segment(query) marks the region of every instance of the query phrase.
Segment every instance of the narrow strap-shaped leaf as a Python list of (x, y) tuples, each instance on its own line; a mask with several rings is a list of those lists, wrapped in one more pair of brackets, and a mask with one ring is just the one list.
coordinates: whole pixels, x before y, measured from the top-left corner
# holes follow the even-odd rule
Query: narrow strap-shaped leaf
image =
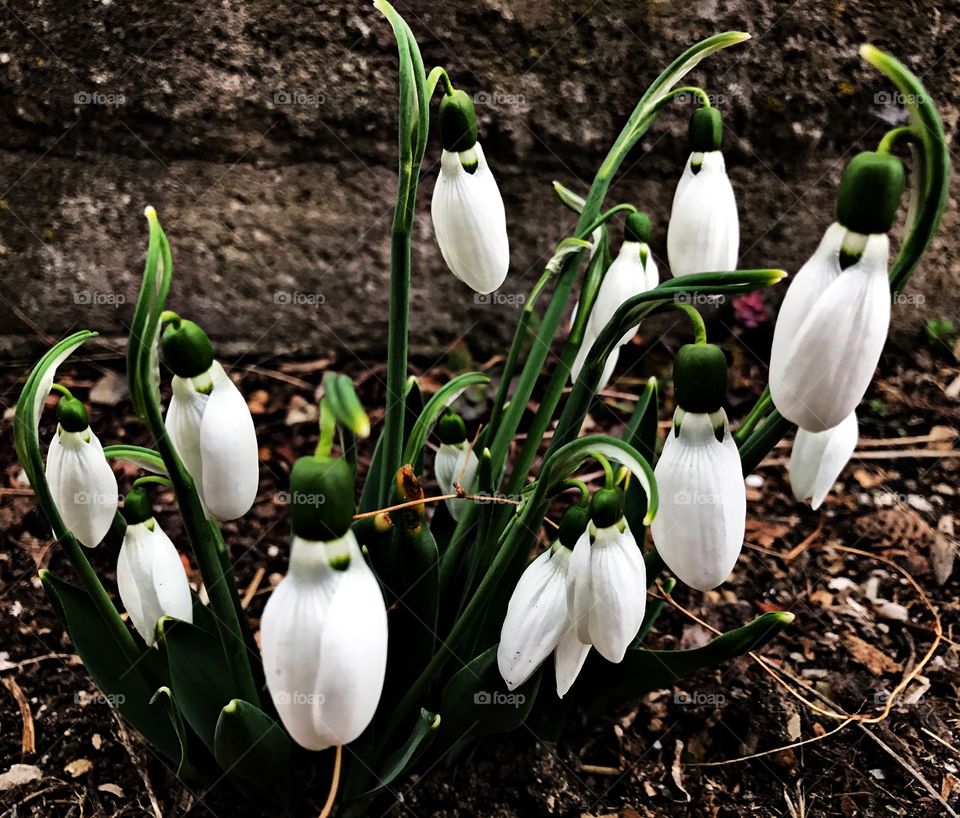
[(426, 751), (436, 734), (437, 729), (441, 723), (441, 716), (421, 708), (420, 714), (409, 736), (403, 745), (386, 758), (381, 768), (377, 771), (376, 776), (379, 783), (373, 788), (358, 796), (357, 799), (369, 798), (383, 791), (400, 775), (411, 766), (414, 761)]
[(176, 734), (180, 748), (180, 756), (175, 770), (178, 777), (185, 780), (193, 780), (205, 783), (212, 783), (209, 778), (200, 772), (194, 765), (190, 757), (189, 734), (174, 700), (172, 690), (167, 686), (161, 686), (155, 693), (149, 703), (155, 708), (163, 712), (168, 719)]
[(370, 433), (370, 423), (366, 413), (356, 394), (352, 380), (348, 376), (329, 372), (323, 378), (324, 396), (337, 421), (344, 427), (349, 430), (358, 438), (366, 438)]
[(292, 801), (293, 744), (280, 724), (253, 704), (239, 699), (233, 699), (222, 708), (217, 719), (214, 738), (214, 754), (219, 765), (242, 790), (256, 795), (264, 804), (288, 806)]
[(436, 421), (445, 409), (457, 400), (463, 392), (471, 386), (480, 385), (486, 385), (490, 380), (488, 376), (479, 372), (467, 372), (455, 377), (441, 387), (429, 400), (415, 423), (408, 440), (404, 455), (403, 462), (412, 464), (421, 452), (431, 429)]
[(631, 699), (637, 698), (653, 690), (672, 686), (683, 677), (701, 668), (713, 667), (757, 649), (772, 639), (785, 627), (793, 622), (794, 615), (786, 612), (771, 612), (760, 616), (751, 623), (718, 636), (702, 647), (688, 650), (662, 650), (630, 649), (621, 663), (614, 665), (596, 656), (592, 656), (575, 688), (578, 699), (584, 702), (593, 714), (606, 712)]
[(166, 475), (166, 467), (161, 456), (156, 450), (146, 447), (123, 444), (113, 444), (104, 447), (104, 455), (109, 459), (120, 459), (130, 461), (142, 469), (160, 475)]
[(155, 652), (140, 644), (138, 657), (131, 663), (114, 640), (103, 637), (106, 627), (99, 611), (86, 591), (59, 578), (47, 569), (40, 571), (40, 578), (46, 593), (69, 633), (75, 649), (86, 669), (107, 701), (152, 745), (177, 765), (181, 760), (181, 742), (169, 718), (162, 710), (151, 706), (153, 695), (165, 675)]

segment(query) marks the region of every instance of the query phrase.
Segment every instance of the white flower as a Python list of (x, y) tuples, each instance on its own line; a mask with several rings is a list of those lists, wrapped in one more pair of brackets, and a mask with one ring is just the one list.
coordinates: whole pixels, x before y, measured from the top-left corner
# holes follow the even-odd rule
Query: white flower
[(85, 547), (94, 548), (103, 540), (111, 526), (118, 508), (119, 492), (116, 478), (104, 455), (102, 445), (89, 426), (82, 431), (69, 432), (59, 424), (49, 448), (45, 472), (53, 500), (66, 526)]
[(373, 718), (382, 692), (387, 658), (387, 619), (384, 601), (377, 580), (363, 558), (354, 534), (349, 530), (342, 538), (328, 542), (314, 542), (293, 537), (289, 572), (269, 598), (261, 619), (261, 648), (268, 689), (283, 724), (297, 743), (310, 750), (321, 750), (331, 746), (348, 744), (360, 735)]
[(801, 501), (810, 499), (813, 510), (818, 509), (854, 452), (858, 441), (858, 424), (856, 414), (852, 413), (838, 425), (821, 432), (809, 432), (799, 428), (794, 441), (788, 468), (791, 485), (795, 498)]
[(127, 526), (117, 563), (117, 579), (120, 597), (134, 626), (149, 647), (155, 644), (156, 638), (156, 624), (161, 617), (168, 616), (187, 622), (193, 622), (191, 593), (183, 564), (175, 546), (154, 519), (150, 518), (144, 522)]
[[(451, 494), (458, 493), (454, 483), (459, 483), (468, 494), (474, 490), (478, 465), (478, 458), (466, 440), (458, 444), (441, 443), (437, 453), (434, 465), (435, 477), (442, 494)], [(470, 501), (462, 499), (444, 501), (454, 520), (458, 520), (464, 508)]]
[[(485, 294), (498, 289), (506, 278), (509, 266), (509, 252), (504, 205), (495, 180), (485, 159), (481, 146), (478, 141), (470, 150), (459, 153), (443, 150), (440, 170), (432, 201), (431, 212), (438, 243), (443, 257), (451, 272), (478, 293)], [(464, 166), (476, 161), (476, 168), (470, 173)]]
[(736, 199), (725, 169), (725, 161), (721, 150), (690, 154), (674, 196), (667, 237), (668, 257), (672, 275), (677, 276), (701, 272), (729, 271), (736, 268), (739, 245), (739, 224)]
[(642, 554), (624, 517), (616, 525), (598, 529), (591, 521), (574, 547), (569, 566), (567, 589), (569, 608), (572, 612), (577, 638), (581, 643), (591, 645), (607, 660), (616, 663), (620, 662), (637, 634), (642, 623), (646, 602), (646, 571)]
[[(654, 288), (659, 284), (659, 271), (649, 247), (644, 243), (633, 241), (624, 241), (616, 259), (612, 262), (602, 281), (585, 327), (584, 337), (571, 368), (571, 383), (576, 382), (593, 344), (620, 307), (630, 298)], [(616, 347), (608, 357), (597, 392), (604, 388), (612, 375), (620, 351)], [(620, 347), (629, 342), (639, 329), (637, 325), (626, 331), (619, 342)], [(579, 303), (574, 307), (573, 322), (579, 309)]]
[(659, 508), (651, 526), (652, 536), (658, 552), (671, 571), (684, 583), (704, 592), (720, 585), (732, 571), (741, 550), (745, 532), (746, 494), (739, 455), (723, 408), (712, 414), (686, 412), (678, 408), (655, 471), (659, 497)]
[(221, 520), (235, 519), (245, 514), (251, 507), (256, 497), (259, 475), (258, 446), (252, 418), (245, 400), (219, 362), (215, 361), (207, 372), (195, 378), (172, 377), (173, 394), (166, 416), (166, 428), (184, 465), (194, 481), (204, 505), (213, 516)]
[[(773, 402), (782, 415), (807, 431), (818, 432), (837, 426), (854, 411), (864, 395), (878, 363), (889, 327), (891, 298), (888, 274), (889, 241), (885, 234), (862, 235), (849, 232), (840, 223), (834, 223), (826, 232), (816, 251), (792, 281), (777, 318), (771, 354), (770, 387)], [(840, 253), (844, 243), (864, 248), (857, 263), (841, 270)]]
[(555, 651), (555, 671), (558, 695), (562, 697), (573, 684), (589, 652), (589, 647), (577, 640), (567, 602), (567, 577), (571, 551), (558, 540), (527, 567), (514, 589), (503, 625), (497, 655), (499, 671), (510, 691), (525, 683), (551, 653)]

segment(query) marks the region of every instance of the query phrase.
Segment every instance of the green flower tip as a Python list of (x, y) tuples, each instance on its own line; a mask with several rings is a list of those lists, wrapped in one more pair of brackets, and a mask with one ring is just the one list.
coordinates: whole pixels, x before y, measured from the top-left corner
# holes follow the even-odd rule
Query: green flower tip
[(182, 319), (177, 316), (168, 321), (161, 337), (160, 345), (162, 358), (168, 367), (177, 375), (184, 378), (192, 378), (201, 375), (209, 370), (214, 358), (213, 348), (209, 338), (203, 329), (194, 322)]
[(561, 520), (559, 528), (559, 540), (565, 547), (572, 549), (584, 532), (589, 521), (589, 514), (588, 509), (580, 506), (571, 506), (565, 512)]
[(690, 120), (688, 134), (690, 150), (696, 153), (717, 151), (721, 149), (723, 132), (722, 116), (716, 108), (710, 107), (701, 107), (695, 111)]
[(708, 414), (718, 411), (722, 406), (726, 395), (727, 381), (727, 363), (723, 350), (713, 344), (704, 343), (683, 345), (678, 351), (674, 361), (674, 386), (677, 405), (687, 412)]
[(82, 401), (72, 397), (64, 396), (58, 401), (57, 412), (58, 422), (65, 431), (76, 433), (85, 431), (89, 426), (88, 416)]
[(142, 524), (153, 517), (153, 510), (150, 496), (146, 489), (140, 486), (135, 486), (126, 494), (121, 512), (128, 525)]
[(439, 122), (442, 146), (447, 151), (459, 153), (470, 150), (478, 142), (478, 129), (475, 109), (472, 99), (463, 91), (458, 89), (451, 94), (445, 94), (441, 100), (439, 112)]
[(601, 489), (594, 493), (590, 503), (590, 516), (597, 528), (608, 528), (617, 524), (624, 517), (624, 492), (620, 487), (608, 489)]
[(651, 224), (648, 214), (641, 212), (634, 212), (629, 214), (625, 222), (624, 235), (625, 240), (641, 243), (647, 243), (651, 233)]
[(899, 158), (888, 153), (865, 151), (855, 156), (846, 167), (842, 176), (837, 198), (836, 212), (837, 220), (849, 230), (866, 235), (886, 233), (893, 224), (905, 186), (905, 174), (903, 165)]
[(467, 435), (465, 424), (462, 418), (454, 412), (448, 409), (442, 415), (437, 424), (437, 432), (441, 442), (445, 444), (456, 445), (463, 443), (466, 439)]
[(352, 525), (355, 499), (355, 474), (347, 461), (341, 458), (308, 456), (297, 459), (291, 471), (287, 500), (288, 512), (293, 532), (298, 537), (312, 541), (328, 542), (342, 537)]

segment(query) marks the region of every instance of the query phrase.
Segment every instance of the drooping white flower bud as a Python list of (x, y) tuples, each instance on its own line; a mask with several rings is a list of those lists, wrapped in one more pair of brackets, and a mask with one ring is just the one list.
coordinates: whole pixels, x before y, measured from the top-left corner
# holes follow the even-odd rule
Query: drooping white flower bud
[(855, 412), (834, 427), (821, 432), (809, 432), (799, 428), (794, 441), (788, 468), (792, 491), (798, 501), (810, 500), (813, 510), (818, 509), (855, 451), (858, 440), (858, 422)]
[(444, 260), (452, 273), (478, 293), (487, 294), (499, 288), (505, 279), (509, 268), (509, 245), (503, 200), (477, 137), (476, 118), (472, 101), (462, 90), (444, 96), (440, 109), (440, 124), (443, 147), (440, 171), (432, 199), (431, 212), (438, 243)]
[(620, 488), (598, 490), (591, 502), (591, 521), (574, 547), (568, 570), (568, 604), (572, 614), (578, 640), (583, 644), (592, 645), (607, 661), (619, 663), (636, 636), (642, 623), (646, 604), (646, 574), (643, 556), (623, 514), (623, 497)]
[[(458, 494), (456, 484), (460, 485), (467, 494), (475, 490), (479, 460), (466, 437), (466, 429), (462, 419), (453, 412), (448, 411), (440, 419), (437, 425), (437, 431), (441, 441), (434, 463), (434, 472), (436, 480), (442, 494)], [(464, 498), (444, 501), (454, 520), (458, 520), (463, 511), (470, 501)]]
[(65, 525), (85, 547), (94, 548), (104, 539), (114, 519), (119, 503), (119, 491), (116, 478), (104, 455), (102, 445), (89, 426), (85, 409), (80, 401), (70, 397), (62, 397), (58, 405), (58, 427), (48, 451), (45, 472), (53, 500)]
[(184, 566), (175, 546), (153, 517), (148, 496), (142, 488), (134, 488), (126, 497), (123, 512), (128, 524), (118, 558), (117, 579), (120, 597), (133, 625), (149, 647), (156, 643), (156, 623), (163, 617), (172, 617), (187, 622), (193, 622), (192, 599)]
[(261, 618), (261, 647), (268, 690), (285, 728), (297, 743), (312, 751), (350, 743), (362, 733), (374, 716), (383, 687), (387, 657), (387, 619), (384, 601), (377, 580), (364, 560), (353, 532), (349, 530), (339, 539), (327, 542), (307, 541), (294, 535), (288, 574), (272, 593)]
[(249, 510), (256, 498), (259, 479), (259, 463), (257, 439), (252, 418), (245, 400), (219, 362), (214, 360), (207, 371), (195, 377), (174, 376), (172, 383), (173, 393), (165, 420), (167, 430), (185, 467), (195, 482), (204, 505), (219, 521), (239, 518)]
[(782, 415), (808, 432), (820, 432), (837, 426), (857, 408), (872, 378), (886, 339), (890, 318), (890, 285), (888, 277), (889, 242), (886, 233), (893, 224), (904, 185), (904, 169), (898, 158), (879, 152), (858, 153), (845, 169), (838, 194), (836, 222), (828, 228), (817, 249), (791, 283), (778, 316), (771, 353), (770, 390), (773, 403)]
[(701, 108), (691, 117), (690, 130), (691, 152), (674, 196), (667, 238), (668, 256), (671, 272), (675, 276), (701, 272), (727, 271), (736, 269), (739, 246), (739, 222), (735, 194), (726, 172), (724, 156), (721, 150), (722, 124), (719, 113), (715, 108)]
[(662, 559), (679, 580), (698, 590), (705, 591), (720, 585), (731, 572), (741, 551), (745, 531), (746, 493), (739, 454), (722, 405), (726, 390), (726, 363), (723, 351), (711, 344), (689, 344), (679, 349), (674, 362), (674, 384), (678, 407), (655, 471), (659, 496), (659, 508), (651, 526), (653, 540)]

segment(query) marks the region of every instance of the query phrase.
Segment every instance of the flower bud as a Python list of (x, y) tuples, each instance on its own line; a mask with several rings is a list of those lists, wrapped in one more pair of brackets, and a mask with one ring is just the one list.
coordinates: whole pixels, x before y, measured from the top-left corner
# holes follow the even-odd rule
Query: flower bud
[(167, 324), (162, 334), (160, 345), (161, 353), (164, 363), (177, 375), (184, 378), (194, 378), (207, 372), (212, 364), (214, 358), (212, 346), (208, 336), (202, 328), (192, 321), (176, 318)]
[(590, 520), (589, 509), (582, 506), (571, 506), (565, 512), (561, 520), (559, 528), (559, 539), (562, 545), (572, 550), (585, 530)]
[(309, 456), (300, 458), (296, 461), (291, 472), (289, 486), (289, 515), (294, 535), (304, 540), (326, 542), (336, 540), (344, 536), (352, 525), (354, 508), (354, 472), (344, 459)]
[(904, 170), (902, 162), (896, 157), (889, 154), (868, 151), (860, 153), (851, 160), (844, 171), (838, 193), (836, 209), (837, 221), (849, 230), (866, 235), (887, 233), (892, 226), (904, 188)]
[(641, 212), (632, 212), (626, 219), (624, 231), (624, 240), (630, 242), (647, 243), (651, 233), (651, 224), (648, 214)]
[(590, 516), (593, 523), (597, 528), (607, 528), (617, 525), (624, 517), (624, 493), (620, 487), (601, 489), (594, 493), (590, 503)]
[(718, 109), (711, 107), (701, 107), (692, 115), (689, 125), (688, 137), (691, 152), (698, 153), (716, 151), (721, 149), (723, 131), (722, 118)]
[(82, 401), (72, 397), (64, 396), (59, 399), (57, 410), (58, 423), (68, 432), (82, 432), (88, 428), (89, 424), (88, 416)]
[(469, 96), (463, 90), (455, 90), (452, 94), (447, 94), (442, 98), (439, 109), (439, 123), (442, 145), (445, 150), (458, 153), (470, 150), (478, 142), (478, 130), (475, 110), (473, 102)]
[(153, 517), (152, 503), (148, 492), (140, 486), (135, 486), (125, 497), (121, 513), (128, 525), (135, 525), (145, 522)]
[(725, 399), (727, 384), (727, 367), (725, 355), (720, 348), (711, 344), (702, 343), (684, 345), (678, 350), (674, 362), (674, 386), (677, 405), (688, 412), (710, 414), (720, 409)]
[(466, 428), (464, 422), (460, 416), (454, 412), (447, 410), (441, 417), (437, 424), (437, 432), (440, 439), (443, 444), (457, 445), (464, 442), (467, 437)]

